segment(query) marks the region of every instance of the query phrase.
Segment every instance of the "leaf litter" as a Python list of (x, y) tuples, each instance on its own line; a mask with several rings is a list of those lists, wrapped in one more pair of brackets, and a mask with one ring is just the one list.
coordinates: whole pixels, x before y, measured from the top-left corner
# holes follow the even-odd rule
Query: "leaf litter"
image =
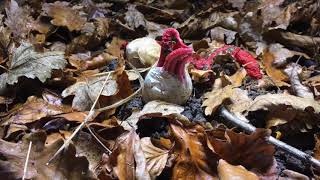
[[(233, 1), (228, 0), (214, 1), (113, 1), (107, 2), (87, 0), (42, 2), (9, 0), (0, 3), (0, 145), (0, 176), (11, 179), (121, 179), (320, 179), (320, 170), (315, 166), (300, 160), (267, 142), (268, 137), (272, 136), (320, 160), (319, 132), (320, 124), (319, 34), (319, 4), (314, 0), (291, 1), (275, 0), (249, 1), (245, 0)], [(143, 87), (143, 79), (151, 68), (162, 68), (157, 61), (163, 57), (165, 69), (180, 80), (174, 82), (184, 84), (189, 76), (193, 86), (191, 95), (185, 104), (179, 105), (157, 100), (145, 102), (140, 92)], [(243, 129), (232, 126), (220, 113), (223, 106), (239, 119), (258, 128), (255, 132), (248, 133)], [(181, 35), (161, 37), (169, 27), (176, 29)], [(192, 56), (181, 54), (183, 47), (192, 51)], [(188, 64), (184, 69), (180, 66), (187, 58)], [(62, 151), (57, 150), (67, 144)]]

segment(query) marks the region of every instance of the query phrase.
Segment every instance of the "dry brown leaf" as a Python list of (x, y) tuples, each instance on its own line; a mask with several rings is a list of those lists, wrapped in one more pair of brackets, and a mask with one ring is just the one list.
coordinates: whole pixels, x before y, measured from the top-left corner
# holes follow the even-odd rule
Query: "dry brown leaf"
[(234, 87), (240, 87), (247, 74), (247, 72), (244, 68), (240, 68), (237, 72), (230, 76), (229, 76), (225, 74), (224, 73), (222, 77), (221, 75), (221, 79), (223, 82), (221, 83), (231, 85)]
[(241, 113), (247, 109), (251, 104), (252, 100), (248, 97), (247, 91), (238, 88), (234, 88), (231, 84), (222, 88), (214, 89), (210, 92), (208, 92), (204, 94), (204, 98), (205, 100), (203, 102), (202, 107), (205, 107), (205, 115), (210, 115), (215, 113), (217, 109), (220, 105), (225, 105), (232, 112), (240, 118), (242, 118), (242, 117)]
[(273, 81), (277, 86), (287, 86), (289, 85), (285, 82), (289, 80), (288, 79), (287, 75), (280, 69), (276, 68), (274, 65), (275, 62), (284, 61), (286, 61), (286, 59), (293, 56), (292, 52), (287, 49), (283, 48), (283, 46), (279, 44), (273, 44), (263, 53), (262, 60), (264, 66), (267, 74)]
[(112, 61), (112, 60), (117, 59), (116, 57), (111, 55), (107, 53), (103, 53), (98, 55), (94, 57), (91, 57), (91, 55), (88, 51), (88, 53), (79, 53), (70, 55), (68, 58), (69, 63), (73, 66), (77, 68), (77, 70), (81, 70), (80, 71), (92, 69), (100, 68), (106, 65)]
[(113, 38), (110, 44), (108, 45), (107, 46), (107, 53), (111, 54), (113, 56), (120, 58), (120, 59), (124, 57), (124, 52), (122, 47), (127, 43), (126, 41), (116, 37), (113, 37)]
[(57, 1), (54, 3), (45, 3), (43, 6), (43, 12), (54, 19), (50, 22), (54, 25), (59, 26), (65, 26), (71, 31), (77, 30), (81, 30), (84, 25), (86, 21), (86, 18), (80, 16), (80, 15), (78, 11), (71, 8), (70, 7), (68, 2), (63, 2)]
[(318, 76), (314, 76), (305, 80), (303, 83), (303, 84), (308, 86), (313, 92), (315, 96), (315, 99), (318, 100), (319, 100), (320, 95), (319, 91), (320, 93), (320, 75), (316, 75)]
[(154, 179), (161, 174), (161, 173), (165, 167), (169, 156), (169, 149), (162, 149), (157, 147), (152, 144), (150, 137), (145, 137), (141, 139), (141, 146), (144, 153), (145, 157), (147, 161), (147, 168), (152, 179)]
[(233, 87), (229, 85), (221, 89), (214, 90), (210, 92), (205, 93), (204, 95), (204, 99), (205, 99), (203, 102), (202, 107), (205, 107), (205, 115), (210, 115), (214, 113), (220, 105), (224, 103), (224, 101), (229, 99), (234, 93), (234, 89)]
[(249, 112), (255, 112), (253, 111), (264, 110), (268, 112), (264, 117), (269, 127), (275, 125), (285, 124), (289, 123), (288, 125), (292, 127), (291, 132), (295, 132), (293, 130), (297, 129), (301, 131), (306, 131), (306, 129), (311, 129), (315, 125), (319, 124), (320, 110), (320, 104), (313, 100), (308, 99), (286, 94), (268, 94), (264, 95), (259, 95), (252, 103), (248, 109)]
[(221, 42), (225, 42), (226, 44), (230, 44), (235, 40), (237, 32), (233, 31), (220, 27), (216, 27), (210, 30), (210, 34), (211, 40), (213, 40)]
[(194, 36), (198, 36), (201, 34), (203, 34), (208, 30), (215, 26), (219, 25), (225, 28), (231, 29), (232, 30), (236, 29), (237, 24), (235, 20), (234, 19), (230, 21), (237, 12), (224, 13), (216, 11), (215, 10), (214, 8), (210, 8), (205, 11), (201, 11), (198, 13), (192, 15), (177, 28), (183, 38), (193, 37)]
[(279, 180), (309, 180), (309, 177), (300, 173), (290, 170), (286, 169), (282, 171), (283, 173), (286, 177), (280, 177)]
[(263, 173), (268, 171), (272, 167), (273, 163), (273, 157), (275, 150), (273, 146), (268, 143), (266, 139), (269, 135), (268, 131), (264, 129), (258, 129), (250, 135), (236, 133), (230, 130), (226, 130), (224, 137), (221, 137), (221, 133), (219, 136), (216, 136), (214, 130), (208, 133), (208, 144), (211, 149), (218, 154), (221, 158), (225, 160), (229, 163), (233, 165), (240, 165), (244, 166), (247, 170), (256, 170)]
[(254, 174), (254, 173), (247, 170), (242, 166), (241, 165), (235, 166), (228, 163), (225, 160), (221, 159), (220, 158), (219, 163), (217, 168), (218, 170), (218, 175), (220, 180), (257, 180), (259, 179), (258, 176)]
[(112, 168), (114, 173), (120, 180), (133, 179), (150, 179), (150, 176), (147, 170), (145, 158), (141, 148), (139, 136), (135, 132), (133, 129), (131, 132), (125, 133), (119, 137), (118, 137), (116, 146), (109, 158), (109, 163)]
[(26, 134), (24, 133), (28, 130), (27, 126), (23, 125), (15, 124), (10, 124), (6, 132), (6, 136), (3, 138), (7, 140), (10, 139), (20, 138), (18, 137), (22, 135), (20, 134)]
[[(139, 33), (145, 30), (146, 30), (146, 22), (144, 18), (144, 15), (137, 10), (135, 6), (136, 5), (130, 5), (128, 6), (128, 10), (125, 14), (124, 20), (125, 19), (127, 24), (130, 28), (139, 30), (140, 31)], [(146, 35), (146, 31), (145, 33), (141, 34), (142, 35)]]
[[(62, 92), (62, 96), (65, 97), (72, 95), (76, 95), (73, 100), (72, 107), (81, 111), (88, 110), (91, 106), (96, 98), (104, 82), (106, 77), (108, 77), (108, 74), (103, 74), (98, 76), (94, 75), (87, 77), (83, 77), (79, 78), (77, 82), (71, 86), (67, 88)], [(106, 85), (103, 90), (99, 100), (100, 107), (105, 107), (103, 106), (109, 105), (127, 97), (133, 93), (133, 91), (131, 87), (130, 82), (126, 73), (124, 70), (124, 66), (120, 66), (116, 71), (115, 70), (109, 78)]]
[(170, 124), (171, 133), (174, 138), (175, 145), (174, 148), (174, 152), (177, 156), (175, 166), (174, 164), (172, 179), (188, 179), (192, 180), (199, 179), (219, 179), (216, 175), (216, 170), (218, 158), (217, 154), (213, 153), (206, 144), (206, 135), (203, 127), (199, 125), (196, 125), (192, 127), (182, 127), (174, 124)]
[[(178, 14), (173, 11), (168, 10), (154, 7), (152, 6), (142, 4), (138, 4), (136, 8), (141, 12), (143, 13), (146, 19), (153, 22), (157, 22), (162, 24), (166, 24), (169, 22), (173, 21), (177, 19)], [(150, 13), (151, 12), (153, 13)]]
[(30, 96), (24, 104), (10, 112), (9, 115), (6, 116), (1, 123), (3, 125), (7, 125), (11, 123), (24, 124), (33, 122), (45, 117), (61, 114), (68, 113), (72, 111), (72, 107), (65, 105), (57, 105), (51, 104), (42, 99), (38, 98), (34, 96)]
[(11, 0), (9, 4), (8, 2), (8, 7), (5, 8), (7, 17), (5, 21), (5, 23), (13, 33), (14, 37), (25, 38), (28, 34), (31, 29), (31, 27), (34, 22), (33, 18), (30, 15), (30, 11), (31, 10), (20, 7), (19, 7), (18, 3), (14, 0)]
[(28, 148), (29, 141), (31, 140), (33, 144), (30, 155), (28, 170), (26, 174), (26, 179), (52, 179), (53, 177), (59, 179), (95, 179), (95, 177), (91, 171), (88, 168), (89, 163), (85, 157), (80, 157), (76, 156), (76, 152), (75, 147), (71, 144), (59, 157), (59, 159), (53, 162), (48, 165), (46, 164), (48, 161), (63, 143), (63, 140), (58, 140), (48, 146), (43, 146), (46, 139), (46, 134), (43, 132), (37, 132), (39, 133), (34, 133), (30, 136), (25, 138), (21, 143), (13, 143), (5, 141), (1, 139), (0, 148), (1, 155), (6, 158), (0, 160), (0, 177), (6, 177), (9, 179), (18, 179), (22, 178), (23, 172), (23, 168), (25, 161)]
[(214, 73), (213, 72), (212, 70), (200, 70), (195, 68), (191, 68), (193, 69), (189, 70), (192, 77), (192, 81), (193, 80), (196, 82), (201, 82), (207, 80), (209, 77), (210, 76)]
[(140, 117), (154, 114), (158, 114), (159, 116), (164, 117), (172, 115), (176, 115), (182, 113), (184, 109), (183, 107), (178, 105), (169, 103), (163, 101), (159, 101), (155, 100), (157, 101), (151, 101), (146, 104), (141, 111), (136, 112), (132, 112), (134, 113), (124, 121), (123, 120), (120, 124), (127, 130), (131, 130), (133, 128), (137, 128), (137, 121), (138, 123)]

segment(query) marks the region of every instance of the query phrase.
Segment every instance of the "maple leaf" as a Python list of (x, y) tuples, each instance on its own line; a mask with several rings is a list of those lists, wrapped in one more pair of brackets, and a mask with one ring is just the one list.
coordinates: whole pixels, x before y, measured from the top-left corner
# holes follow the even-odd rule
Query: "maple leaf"
[(11, 63), (9, 67), (9, 71), (0, 75), (0, 92), (4, 90), (7, 84), (13, 84), (18, 82), (18, 78), (22, 76), (28, 77), (33, 79), (37, 77), (41, 82), (45, 82), (49, 78), (51, 77), (51, 73), (52, 69), (63, 69), (67, 63), (64, 57), (64, 52), (56, 51), (52, 51), (41, 53), (36, 52), (32, 44), (24, 42), (17, 48), (13, 55)]
[(29, 14), (30, 11), (21, 7), (20, 8), (18, 4), (15, 0), (11, 0), (8, 7), (5, 8), (7, 17), (5, 21), (5, 23), (10, 29), (13, 33), (14, 36), (17, 37), (25, 38), (31, 29), (31, 25), (35, 22)]

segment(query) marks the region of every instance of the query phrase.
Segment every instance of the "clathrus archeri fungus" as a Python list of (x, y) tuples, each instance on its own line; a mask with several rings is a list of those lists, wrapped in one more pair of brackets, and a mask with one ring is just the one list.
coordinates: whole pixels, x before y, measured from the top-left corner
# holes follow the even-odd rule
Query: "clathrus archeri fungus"
[(184, 104), (190, 96), (192, 92), (192, 82), (187, 70), (187, 65), (192, 59), (193, 50), (183, 43), (182, 39), (180, 37), (178, 31), (172, 28), (170, 28), (165, 30), (163, 34), (161, 42), (159, 42), (161, 46), (161, 52), (160, 57), (158, 61), (150, 70), (145, 78), (144, 87), (142, 91), (143, 99), (147, 102), (153, 100), (161, 100), (172, 103), (179, 104)]

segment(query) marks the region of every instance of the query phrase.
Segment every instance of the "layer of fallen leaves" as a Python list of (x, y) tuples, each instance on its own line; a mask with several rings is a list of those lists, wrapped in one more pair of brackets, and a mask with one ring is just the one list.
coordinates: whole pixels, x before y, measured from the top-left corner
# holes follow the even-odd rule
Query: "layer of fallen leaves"
[[(301, 164), (287, 164), (287, 157), (275, 156), (275, 148), (266, 141), (270, 134), (278, 134), (277, 138), (296, 136), (313, 135), (308, 142), (294, 140), (296, 144), (312, 151), (315, 158), (320, 159), (319, 133), (320, 93), (319, 64), (320, 24), (319, 3), (315, 0), (288, 1), (278, 0), (250, 1), (246, 0), (192, 1), (181, 0), (173, 1), (94, 1), (90, 0), (60, 1), (27, 1), (7, 0), (0, 3), (0, 176), (9, 179), (21, 179), (23, 175), (28, 179), (221, 179), (295, 179), (318, 178), (320, 173), (317, 169), (301, 168)], [(264, 77), (260, 80), (251, 80), (245, 69), (248, 64), (240, 65), (227, 55), (220, 55), (215, 58), (212, 67), (197, 69), (191, 65), (188, 69), (193, 81), (194, 94), (184, 106), (155, 101), (145, 104), (139, 96), (124, 104), (120, 102), (132, 95), (139, 87), (139, 74), (126, 65), (125, 46), (135, 38), (148, 36), (159, 40), (164, 28), (173, 27), (179, 31), (184, 41), (195, 50), (195, 57), (204, 57), (225, 44), (238, 46), (252, 54), (260, 65)], [(248, 135), (238, 129), (229, 129), (220, 124), (219, 110), (223, 105), (239, 118), (262, 128)], [(71, 144), (50, 164), (45, 165), (62, 144), (86, 117), (96, 98), (98, 103), (94, 108), (99, 110), (91, 118), (84, 129), (73, 139)], [(25, 161), (30, 142), (32, 142), (29, 162)], [(143, 76), (148, 69), (137, 69)], [(195, 122), (202, 116), (205, 122)], [(27, 170), (24, 174), (23, 168), (27, 162)]]

